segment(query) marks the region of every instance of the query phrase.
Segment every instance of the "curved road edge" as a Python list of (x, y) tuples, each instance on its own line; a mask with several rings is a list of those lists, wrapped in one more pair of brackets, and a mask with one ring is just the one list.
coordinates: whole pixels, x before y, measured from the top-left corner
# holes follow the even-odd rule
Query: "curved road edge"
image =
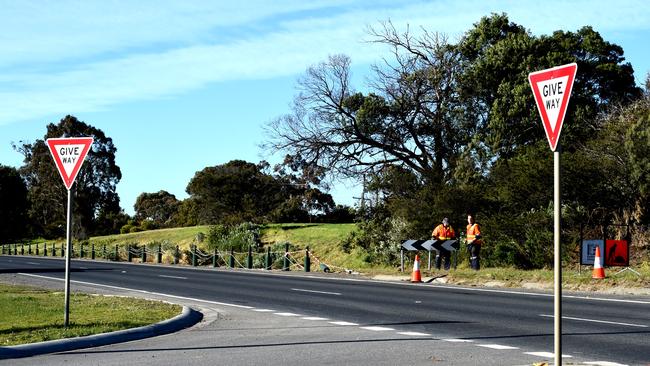
[(184, 305), (181, 314), (169, 319), (154, 324), (112, 332), (80, 337), (56, 340), (13, 346), (0, 347), (0, 359), (19, 358), (45, 354), (61, 352), (85, 348), (102, 346), (111, 344), (120, 343), (163, 335), (175, 332), (193, 326), (203, 319), (203, 313)]

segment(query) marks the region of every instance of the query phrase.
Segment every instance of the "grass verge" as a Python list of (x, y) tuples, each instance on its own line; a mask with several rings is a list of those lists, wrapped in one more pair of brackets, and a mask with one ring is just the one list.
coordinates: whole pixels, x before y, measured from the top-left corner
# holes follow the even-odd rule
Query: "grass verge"
[(0, 284), (0, 314), (0, 345), (5, 346), (90, 335), (149, 325), (178, 315), (182, 310), (181, 306), (154, 301), (124, 297), (102, 296), (72, 293), (70, 297), (70, 325), (67, 329), (63, 326), (64, 304), (64, 293), (28, 287)]

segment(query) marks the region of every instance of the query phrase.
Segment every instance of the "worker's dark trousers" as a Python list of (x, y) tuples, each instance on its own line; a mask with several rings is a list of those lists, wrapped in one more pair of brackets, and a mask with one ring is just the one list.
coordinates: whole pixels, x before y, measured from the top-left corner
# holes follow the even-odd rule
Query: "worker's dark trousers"
[(475, 244), (468, 244), (468, 248), (470, 256), (470, 264), (471, 268), (478, 271), (480, 268), (480, 253), (481, 245)]
[(435, 268), (439, 270), (441, 267), (441, 263), (444, 258), (444, 267), (445, 271), (450, 269), (451, 256), (451, 252), (445, 249), (440, 249), (440, 251), (436, 253), (435, 262)]

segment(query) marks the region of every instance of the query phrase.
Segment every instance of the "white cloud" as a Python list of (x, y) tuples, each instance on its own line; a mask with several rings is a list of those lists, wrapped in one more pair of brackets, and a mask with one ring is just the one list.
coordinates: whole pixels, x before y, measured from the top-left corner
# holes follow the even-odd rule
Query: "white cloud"
[(559, 2), (507, 2), (497, 6), (480, 1), (405, 3), (381, 2), (369, 7), (346, 2), (260, 2), (245, 5), (224, 4), (214, 7), (206, 5), (212, 3), (164, 2), (12, 2), (4, 5), (0, 31), (0, 124), (48, 115), (94, 111), (125, 102), (159, 98), (203, 87), (209, 83), (231, 80), (272, 78), (300, 73), (309, 65), (324, 59), (328, 54), (343, 53), (350, 55), (356, 64), (371, 63), (380, 57), (379, 52), (363, 40), (368, 38), (365, 27), (390, 18), (400, 29), (409, 23), (415, 31), (419, 26), (449, 34), (453, 40), (481, 17), (492, 12), (508, 12), (512, 20), (529, 28), (535, 33), (548, 33), (556, 29), (574, 30), (583, 25), (592, 24), (598, 30), (615, 30), (648, 29), (650, 6), (640, 1), (594, 4), (588, 0), (565, 5)]

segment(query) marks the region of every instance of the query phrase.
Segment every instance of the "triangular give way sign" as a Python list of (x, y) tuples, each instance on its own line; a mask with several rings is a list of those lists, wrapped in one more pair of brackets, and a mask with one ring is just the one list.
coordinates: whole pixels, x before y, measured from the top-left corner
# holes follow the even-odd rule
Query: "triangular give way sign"
[(531, 73), (529, 75), (529, 80), (543, 125), (552, 151), (556, 150), (557, 145), (572, 89), (577, 69), (577, 63), (569, 64)]
[(78, 138), (51, 138), (46, 140), (47, 144), (56, 164), (59, 172), (67, 189), (70, 190), (82, 165), (84, 160), (88, 153), (93, 142), (93, 137), (80, 137)]

